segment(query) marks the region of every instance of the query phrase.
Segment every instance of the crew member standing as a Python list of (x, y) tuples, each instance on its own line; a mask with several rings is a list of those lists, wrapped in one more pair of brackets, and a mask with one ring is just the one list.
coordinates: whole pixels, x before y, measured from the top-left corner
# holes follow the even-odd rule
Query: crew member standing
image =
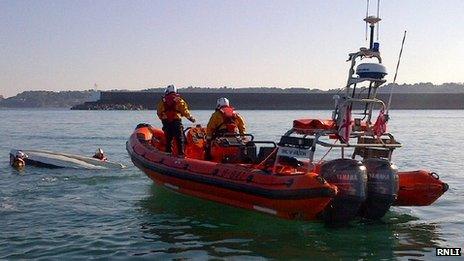
[(177, 88), (173, 85), (169, 85), (166, 89), (165, 94), (161, 101), (157, 104), (157, 114), (163, 125), (163, 130), (165, 134), (166, 140), (166, 152), (171, 153), (172, 149), (172, 142), (174, 138), (177, 142), (178, 156), (184, 156), (183, 126), (181, 120), (183, 116), (193, 123), (195, 122), (195, 118), (190, 114), (187, 103), (185, 101), (177, 92)]

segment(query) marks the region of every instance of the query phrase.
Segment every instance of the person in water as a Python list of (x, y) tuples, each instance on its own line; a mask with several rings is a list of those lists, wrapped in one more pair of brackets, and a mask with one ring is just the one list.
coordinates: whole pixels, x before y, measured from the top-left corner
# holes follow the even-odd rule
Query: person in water
[(25, 162), (26, 156), (27, 158), (26, 154), (21, 151), (17, 151), (14, 157), (10, 158), (10, 163), (12, 167), (18, 170), (20, 170), (24, 168), (26, 164)]
[(217, 105), (215, 111), (211, 116), (207, 125), (206, 136), (206, 157), (211, 159), (211, 143), (212, 139), (223, 134), (239, 134), (243, 135), (246, 131), (246, 127), (245, 122), (242, 116), (238, 113), (235, 110), (230, 104), (229, 99), (222, 97), (217, 100)]
[(193, 117), (190, 113), (188, 105), (184, 99), (178, 94), (177, 89), (174, 85), (168, 85), (165, 91), (165, 94), (162, 99), (157, 106), (157, 114), (162, 123), (166, 139), (166, 152), (171, 153), (172, 149), (172, 142), (174, 138), (177, 143), (178, 155), (183, 157), (184, 153), (184, 138), (182, 121), (182, 117), (186, 118), (193, 123), (197, 120)]
[(93, 156), (93, 158), (95, 158), (103, 161), (107, 161), (107, 157), (105, 156), (104, 151), (100, 148), (98, 148)]

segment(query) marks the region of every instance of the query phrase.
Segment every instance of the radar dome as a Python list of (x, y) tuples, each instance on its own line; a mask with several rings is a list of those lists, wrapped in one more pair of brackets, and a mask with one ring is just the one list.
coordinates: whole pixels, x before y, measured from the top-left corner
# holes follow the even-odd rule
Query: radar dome
[(368, 78), (379, 79), (383, 79), (387, 73), (386, 67), (381, 64), (377, 63), (362, 63), (357, 66), (356, 70), (356, 74), (358, 74), (360, 78)]

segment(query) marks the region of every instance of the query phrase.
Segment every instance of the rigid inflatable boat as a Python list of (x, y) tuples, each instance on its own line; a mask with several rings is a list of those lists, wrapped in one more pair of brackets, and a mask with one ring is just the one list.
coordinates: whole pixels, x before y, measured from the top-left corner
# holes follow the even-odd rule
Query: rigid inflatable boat
[(13, 161), (18, 152), (22, 152), (25, 156), (24, 155), (23, 159), (26, 165), (49, 168), (62, 168), (85, 169), (93, 170), (116, 169), (121, 169), (126, 167), (119, 163), (101, 160), (90, 157), (56, 152), (47, 151), (43, 150), (22, 150), (12, 149), (10, 152), (10, 161)]
[[(126, 147), (133, 163), (156, 183), (177, 192), (233, 206), (262, 212), (283, 218), (308, 220), (323, 219), (328, 222), (342, 222), (351, 220), (358, 216), (374, 219), (380, 218), (387, 212), (391, 205), (402, 206), (423, 206), (430, 205), (447, 190), (447, 185), (440, 180), (436, 174), (424, 170), (400, 172), (388, 160), (380, 158), (366, 158), (362, 161), (346, 158), (337, 159), (315, 163), (297, 159), (286, 154), (304, 154), (314, 140), (283, 135), (279, 143), (251, 139), (245, 142), (234, 137), (222, 137), (214, 141), (212, 149), (213, 159), (209, 161), (204, 160), (205, 128), (197, 127), (188, 129), (186, 133), (186, 156), (182, 157), (164, 152), (165, 140), (163, 131), (147, 124), (140, 124), (131, 136)], [(257, 145), (263, 145), (259, 149), (257, 154)]]
[[(364, 20), (370, 25), (371, 33), (370, 47), (349, 54), (350, 69), (347, 85), (334, 98), (335, 104), (331, 119), (295, 119), (291, 128), (277, 141), (257, 141), (252, 134), (242, 135), (232, 134), (216, 137), (211, 146), (211, 159), (205, 161), (205, 128), (198, 126), (186, 130), (185, 158), (165, 153), (165, 138), (162, 130), (147, 124), (139, 124), (127, 142), (126, 148), (134, 164), (158, 184), (181, 193), (233, 206), (266, 213), (283, 218), (309, 220), (321, 219), (329, 223), (347, 222), (356, 218), (379, 219), (393, 206), (426, 206), (432, 204), (448, 189), (448, 185), (440, 180), (437, 174), (426, 170), (408, 171), (399, 171), (392, 161), (392, 153), (402, 146), (387, 129), (389, 105), (377, 98), (377, 90), (385, 81), (386, 70), (381, 61), (378, 43), (373, 43), (374, 27), (381, 19), (370, 16)], [(357, 65), (357, 58), (370, 61)], [(378, 118), (373, 123), (373, 112), (378, 112)]]

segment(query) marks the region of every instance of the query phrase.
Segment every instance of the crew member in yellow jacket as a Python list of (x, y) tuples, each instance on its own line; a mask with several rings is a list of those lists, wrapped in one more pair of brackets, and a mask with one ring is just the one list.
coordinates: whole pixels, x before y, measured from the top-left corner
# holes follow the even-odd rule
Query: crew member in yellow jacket
[(166, 89), (165, 94), (162, 100), (158, 103), (157, 108), (157, 114), (163, 125), (163, 130), (165, 134), (166, 140), (166, 152), (170, 153), (172, 150), (172, 142), (173, 138), (176, 139), (179, 157), (184, 155), (184, 149), (183, 126), (181, 120), (183, 116), (193, 123), (197, 120), (191, 115), (186, 102), (177, 92), (177, 88), (173, 85), (169, 85)]
[(210, 153), (211, 143), (211, 139), (222, 134), (230, 133), (235, 134), (245, 134), (246, 130), (245, 122), (242, 116), (236, 112), (234, 108), (230, 104), (228, 98), (219, 98), (217, 101), (217, 106), (215, 112), (211, 116), (207, 125), (207, 143), (206, 154), (207, 158), (210, 158)]

